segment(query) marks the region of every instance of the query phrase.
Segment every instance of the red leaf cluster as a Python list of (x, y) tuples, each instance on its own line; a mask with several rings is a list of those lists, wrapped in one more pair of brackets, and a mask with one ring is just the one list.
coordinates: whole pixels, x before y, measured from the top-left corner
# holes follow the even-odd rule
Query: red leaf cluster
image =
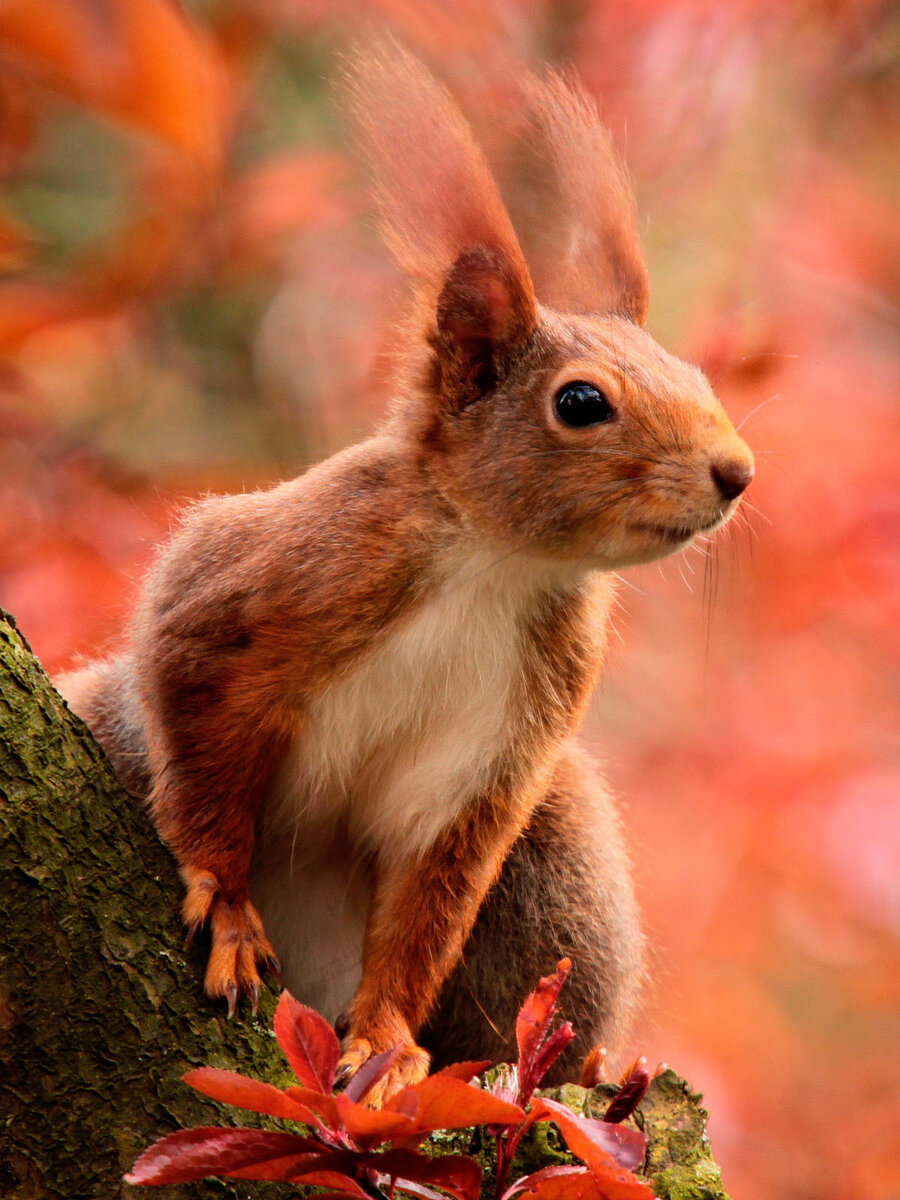
[[(300, 1084), (283, 1089), (225, 1070), (204, 1067), (187, 1072), (183, 1081), (206, 1096), (235, 1107), (307, 1126), (309, 1133), (299, 1134), (242, 1128), (199, 1127), (163, 1137), (142, 1154), (125, 1180), (143, 1185), (185, 1182), (213, 1175), (244, 1179), (290, 1181), (329, 1189), (330, 1194), (351, 1197), (392, 1196), (396, 1186), (439, 1199), (441, 1192), (462, 1200), (478, 1200), (482, 1176), (476, 1161), (464, 1155), (427, 1156), (417, 1148), (430, 1132), (484, 1125), (494, 1129), (498, 1146), (497, 1197), (506, 1200), (523, 1191), (542, 1200), (552, 1200), (561, 1189), (582, 1187), (582, 1195), (633, 1200), (652, 1195), (629, 1171), (642, 1163), (647, 1139), (637, 1131), (601, 1121), (580, 1118), (552, 1100), (537, 1098), (526, 1115), (522, 1106), (468, 1082), (488, 1063), (458, 1063), (391, 1097), (380, 1110), (361, 1103), (394, 1062), (396, 1049), (374, 1057), (350, 1082), (344, 1092), (332, 1092), (341, 1047), (332, 1028), (319, 1014), (284, 992), (275, 1013), (275, 1036)], [(549, 1032), (559, 993), (571, 965), (564, 960), (553, 975), (543, 979), (522, 1006), (517, 1024), (519, 1093), (525, 1103), (573, 1034), (568, 1024)], [(587, 1166), (536, 1173), (505, 1189), (505, 1181), (521, 1136), (539, 1120), (554, 1120), (569, 1147)]]
[(126, 1181), (135, 1184), (158, 1184), (200, 1179), (210, 1175), (288, 1181), (325, 1187), (343, 1195), (363, 1197), (379, 1180), (407, 1181), (440, 1189), (462, 1200), (477, 1200), (481, 1174), (475, 1162), (462, 1156), (429, 1157), (416, 1149), (424, 1137), (438, 1129), (457, 1129), (482, 1124), (506, 1125), (523, 1121), (523, 1110), (467, 1083), (483, 1063), (461, 1064), (396, 1094), (378, 1111), (360, 1103), (391, 1066), (395, 1050), (375, 1057), (353, 1078), (344, 1093), (333, 1094), (335, 1072), (341, 1049), (332, 1028), (321, 1016), (284, 991), (276, 1010), (274, 1034), (300, 1084), (283, 1089), (223, 1069), (201, 1068), (187, 1072), (184, 1081), (207, 1097), (250, 1111), (308, 1126), (308, 1135), (241, 1129), (201, 1128), (177, 1132), (158, 1141), (139, 1158)]

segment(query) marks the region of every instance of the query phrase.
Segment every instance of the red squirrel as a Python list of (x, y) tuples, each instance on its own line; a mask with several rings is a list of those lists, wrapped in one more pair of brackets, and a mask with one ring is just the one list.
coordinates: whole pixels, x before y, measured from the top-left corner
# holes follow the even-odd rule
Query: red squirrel
[(87, 719), (132, 792), (145, 798), (187, 886), (182, 915), (190, 931), (210, 927), (206, 994), (256, 1006), (261, 971), (281, 963), (285, 985), (342, 1025), (344, 1077), (398, 1042), (403, 1050), (373, 1097), (375, 1102), (427, 1074), (431, 1062), (502, 1055), (520, 999), (560, 956), (575, 960), (566, 1007), (580, 1034), (557, 1069), (562, 1074), (595, 1042), (621, 1036), (642, 980), (643, 944), (618, 816), (575, 735), (601, 668), (616, 570), (669, 555), (729, 519), (753, 474), (753, 459), (699, 370), (666, 352), (644, 330), (649, 288), (628, 179), (592, 103), (577, 85), (553, 74), (525, 85), (536, 147), (544, 151), (555, 196), (543, 272), (531, 274), (484, 155), (454, 101), (415, 58), (392, 47), (360, 53), (349, 68), (352, 102), (374, 172), (386, 240), (412, 281), (413, 299), (392, 414), (379, 433), (270, 491), (205, 499), (189, 510), (148, 578), (123, 652), (61, 681), (74, 709)]

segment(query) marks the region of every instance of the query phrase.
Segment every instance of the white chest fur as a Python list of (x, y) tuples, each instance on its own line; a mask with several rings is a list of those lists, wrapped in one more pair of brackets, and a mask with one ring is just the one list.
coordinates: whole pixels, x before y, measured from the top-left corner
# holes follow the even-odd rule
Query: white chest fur
[(422, 603), (400, 621), (361, 662), (337, 676), (311, 704), (303, 728), (284, 765), (269, 802), (269, 819), (299, 829), (299, 837), (315, 842), (339, 826), (359, 850), (389, 853), (400, 847), (405, 857), (424, 851), (484, 784), (509, 742), (515, 686), (521, 667), (521, 620), (540, 586), (534, 570), (513, 569), (481, 555), (456, 563)]
[(539, 566), (485, 551), (450, 564), (427, 598), (401, 619), (360, 662), (338, 675), (310, 706), (301, 732), (289, 752), (265, 805), (256, 860), (266, 866), (253, 872), (251, 891), (282, 960), (286, 985), (333, 1017), (355, 989), (370, 886), (360, 862), (370, 855), (412, 857), (425, 851), (488, 781), (498, 759), (507, 752), (517, 713), (513, 712), (521, 666), (522, 620), (544, 592), (560, 580)]

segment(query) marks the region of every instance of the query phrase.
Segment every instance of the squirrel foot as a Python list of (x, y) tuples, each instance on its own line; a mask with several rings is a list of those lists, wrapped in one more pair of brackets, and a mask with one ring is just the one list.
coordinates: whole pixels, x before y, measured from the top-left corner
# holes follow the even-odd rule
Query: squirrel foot
[[(380, 1108), (388, 1098), (406, 1087), (422, 1081), (429, 1074), (430, 1056), (424, 1049), (411, 1042), (403, 1044), (401, 1051), (388, 1071), (368, 1092), (362, 1102), (367, 1107)], [(349, 1037), (343, 1045), (344, 1053), (337, 1066), (336, 1079), (340, 1082), (347, 1081), (375, 1054), (380, 1052), (369, 1039), (362, 1037)]]
[(229, 901), (221, 893), (218, 881), (210, 871), (187, 867), (183, 873), (188, 888), (183, 907), (183, 914), (189, 941), (200, 927), (209, 923), (212, 942), (204, 984), (207, 995), (213, 998), (223, 998), (227, 1001), (229, 1018), (233, 1016), (240, 998), (249, 998), (253, 1014), (257, 1011), (261, 984), (260, 969), (278, 972), (280, 965), (271, 944), (266, 936), (260, 916), (249, 899)]

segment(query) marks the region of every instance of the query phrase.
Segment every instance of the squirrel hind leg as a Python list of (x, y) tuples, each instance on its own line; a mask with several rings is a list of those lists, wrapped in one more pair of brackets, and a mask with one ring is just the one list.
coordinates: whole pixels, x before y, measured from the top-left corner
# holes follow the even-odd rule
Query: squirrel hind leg
[(550, 1084), (579, 1079), (581, 1062), (598, 1041), (617, 1049), (626, 1035), (643, 983), (643, 941), (620, 824), (614, 805), (584, 752), (570, 744), (558, 765), (550, 788), (508, 857), (498, 880), (486, 898), (457, 968), (446, 984), (439, 1003), (419, 1040), (433, 1055), (435, 1069), (454, 1061), (472, 1059), (515, 1060), (515, 1019), (523, 999), (564, 955), (573, 961), (573, 970), (560, 997), (560, 1017), (572, 1020), (577, 1035), (545, 1081)]

